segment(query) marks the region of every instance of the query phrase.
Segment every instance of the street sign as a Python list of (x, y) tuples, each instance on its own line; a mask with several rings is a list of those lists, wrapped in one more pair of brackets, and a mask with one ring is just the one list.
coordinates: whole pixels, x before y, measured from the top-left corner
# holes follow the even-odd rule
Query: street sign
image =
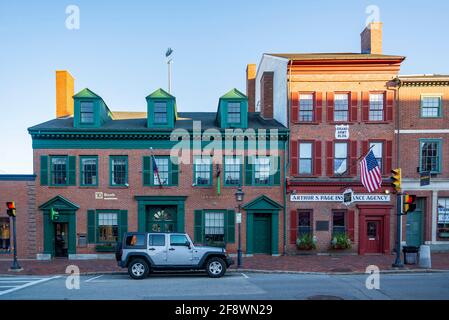
[(236, 213), (236, 222), (237, 224), (241, 224), (242, 220), (242, 214), (240, 213)]
[(351, 205), (353, 203), (354, 199), (353, 195), (353, 191), (352, 189), (348, 189), (343, 192), (343, 204), (345, 204), (347, 206)]
[(431, 176), (429, 171), (425, 172), (421, 172), (420, 175), (420, 186), (425, 186), (430, 185), (430, 178)]

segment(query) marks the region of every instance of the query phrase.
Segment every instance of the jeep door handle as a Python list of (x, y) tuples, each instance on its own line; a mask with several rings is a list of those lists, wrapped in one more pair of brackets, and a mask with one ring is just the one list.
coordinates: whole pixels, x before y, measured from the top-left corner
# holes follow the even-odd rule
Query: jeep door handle
[(154, 248), (150, 248), (147, 250), (153, 251), (157, 249)]
[(170, 251), (174, 251), (176, 249), (174, 248), (169, 248)]

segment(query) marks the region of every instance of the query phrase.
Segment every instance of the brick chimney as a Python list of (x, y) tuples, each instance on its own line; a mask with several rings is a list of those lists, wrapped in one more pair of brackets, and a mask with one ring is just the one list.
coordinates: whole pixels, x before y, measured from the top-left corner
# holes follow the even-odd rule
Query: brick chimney
[(261, 101), (261, 114), (263, 118), (268, 119), (273, 119), (273, 86), (274, 72), (264, 72), (261, 78), (260, 89)]
[(382, 54), (382, 22), (372, 22), (365, 28), (361, 34), (361, 54)]
[(74, 79), (71, 74), (67, 71), (63, 70), (57, 70), (56, 73), (56, 118), (71, 116), (74, 114), (74, 103), (73, 99), (74, 93)]
[(248, 111), (251, 112), (255, 112), (255, 92), (256, 64), (249, 64), (247, 65), (246, 74), (246, 94), (248, 98)]

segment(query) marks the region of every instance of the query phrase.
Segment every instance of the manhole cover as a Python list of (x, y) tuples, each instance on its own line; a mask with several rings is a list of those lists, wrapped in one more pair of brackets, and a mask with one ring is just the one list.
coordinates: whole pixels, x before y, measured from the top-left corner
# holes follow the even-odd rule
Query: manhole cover
[(337, 296), (327, 295), (314, 295), (316, 296), (311, 296), (306, 299), (308, 300), (345, 300), (342, 298)]

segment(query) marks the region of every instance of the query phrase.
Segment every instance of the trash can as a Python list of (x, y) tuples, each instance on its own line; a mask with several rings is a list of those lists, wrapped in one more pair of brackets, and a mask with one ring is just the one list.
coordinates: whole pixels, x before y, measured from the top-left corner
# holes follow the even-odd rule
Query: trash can
[(419, 247), (413, 246), (404, 246), (403, 249), (404, 259), (404, 263), (407, 264), (417, 264), (418, 258)]

